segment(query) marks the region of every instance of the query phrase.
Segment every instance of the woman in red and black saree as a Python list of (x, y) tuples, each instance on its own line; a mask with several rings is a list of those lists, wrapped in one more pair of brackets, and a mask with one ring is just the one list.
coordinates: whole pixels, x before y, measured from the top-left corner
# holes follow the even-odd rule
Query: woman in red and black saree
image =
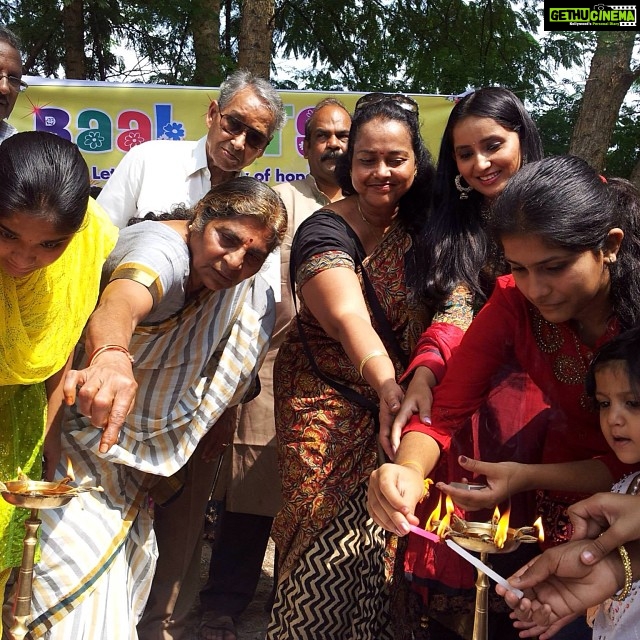
[[(366, 481), (378, 462), (377, 429), (378, 403), (396, 412), (404, 393), (397, 380), (429, 318), (424, 304), (417, 298), (415, 282), (420, 257), (416, 251), (416, 238), (424, 232), (434, 171), (420, 136), (417, 105), (404, 95), (369, 94), (359, 101), (353, 116), (348, 149), (337, 169), (345, 199), (316, 212), (300, 226), (293, 243), (291, 262), (301, 303), (299, 314), (279, 351), (275, 367), (275, 414), (284, 507), (276, 517), (272, 534), (279, 554), (278, 587), (266, 638), (273, 640), (315, 640), (319, 638), (377, 640), (393, 637), (388, 616), (388, 575), (384, 560), (391, 551), (384, 531), (366, 514)], [(466, 293), (460, 292), (444, 312), (465, 328), (471, 318)], [(446, 343), (446, 328), (441, 335)]]

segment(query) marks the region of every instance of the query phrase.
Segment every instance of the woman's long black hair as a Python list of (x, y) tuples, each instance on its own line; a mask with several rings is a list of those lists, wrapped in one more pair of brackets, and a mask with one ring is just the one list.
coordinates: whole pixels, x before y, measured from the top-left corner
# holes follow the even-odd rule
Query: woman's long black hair
[(443, 136), (439, 154), (430, 220), (427, 232), (421, 244), (428, 263), (423, 282), (423, 297), (438, 310), (455, 287), (462, 283), (469, 287), (478, 305), (482, 304), (491, 292), (496, 276), (503, 273), (497, 258), (498, 252), (486, 233), (481, 214), (485, 206), (483, 195), (473, 190), (467, 200), (460, 200), (454, 181), (458, 172), (453, 143), (453, 131), (456, 125), (469, 116), (490, 118), (506, 129), (516, 132), (519, 136), (522, 165), (542, 158), (543, 153), (541, 140), (535, 124), (519, 99), (507, 89), (496, 87), (489, 87), (478, 90), (459, 101), (452, 110)]

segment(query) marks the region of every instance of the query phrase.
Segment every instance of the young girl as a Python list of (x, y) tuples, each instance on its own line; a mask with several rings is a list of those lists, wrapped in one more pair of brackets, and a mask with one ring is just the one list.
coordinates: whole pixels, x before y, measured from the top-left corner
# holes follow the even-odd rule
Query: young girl
[[(51, 478), (60, 454), (60, 418), (62, 403), (62, 380), (66, 365), (97, 299), (102, 265), (116, 241), (117, 231), (97, 204), (89, 199), (89, 173), (85, 162), (75, 144), (54, 135), (40, 132), (25, 132), (9, 137), (0, 147), (0, 354), (0, 477), (4, 481), (15, 478), (19, 468), (33, 479), (41, 479), (43, 451), (47, 477)], [(20, 565), (25, 521), (30, 511), (14, 508), (0, 499), (0, 590), (4, 590), (11, 568)]]
[[(586, 384), (587, 394), (594, 399), (599, 410), (601, 429), (607, 442), (619, 459), (626, 464), (640, 465), (640, 329), (636, 328), (621, 335), (600, 349), (590, 368)], [(622, 601), (614, 597), (598, 607), (593, 628), (593, 640), (627, 640), (637, 636), (640, 625), (640, 602), (630, 606), (640, 595), (640, 581), (632, 584)], [(624, 477), (613, 486), (612, 492), (637, 495), (640, 485), (640, 471)]]
[[(640, 637), (640, 608), (636, 602), (640, 594), (640, 581), (631, 582), (634, 575), (637, 579), (637, 543), (627, 544), (638, 538), (638, 531), (632, 527), (634, 513), (640, 513), (638, 498), (624, 501), (626, 523), (623, 535), (615, 524), (617, 506), (613, 506), (610, 494), (600, 494), (571, 508), (575, 532), (571, 543), (549, 550), (508, 580), (526, 590), (524, 599), (520, 600), (498, 585), (496, 589), (514, 609), (515, 626), (521, 630), (521, 637), (552, 638), (563, 625), (563, 621), (608, 597), (606, 601), (596, 607), (593, 628), (593, 640), (630, 640)], [(630, 464), (640, 464), (640, 327), (620, 335), (602, 347), (592, 361), (586, 380), (586, 391), (599, 410), (601, 429), (609, 445), (621, 461)], [(608, 538), (604, 557), (590, 567), (584, 564), (584, 544), (605, 531)], [(640, 483), (640, 471), (625, 476), (613, 486), (612, 492), (636, 496)], [(631, 567), (625, 569), (622, 559), (625, 555), (632, 558), (636, 571), (630, 574)], [(622, 553), (616, 550), (616, 545), (627, 545)], [(580, 508), (579, 520), (576, 512)]]
[[(491, 392), (495, 373), (512, 357), (542, 390), (548, 399), (554, 415), (536, 465), (514, 462), (484, 463), (461, 457), (460, 465), (469, 477), (475, 473), (486, 476), (487, 489), (473, 492), (458, 490), (444, 483), (439, 487), (463, 508), (474, 511), (501, 503), (513, 494), (535, 489), (548, 540), (553, 544), (567, 539), (566, 507), (583, 495), (605, 490), (625, 469), (608, 448), (593, 412), (588, 409), (582, 385), (593, 350), (640, 321), (640, 199), (636, 190), (622, 180), (608, 183), (583, 161), (570, 156), (549, 158), (527, 165), (512, 178), (492, 209), (490, 221), (513, 273), (498, 279), (494, 293), (472, 324), (449, 362), (446, 376), (436, 392), (431, 426), (413, 419), (405, 429), (394, 465), (384, 465), (372, 474), (369, 492), (370, 513), (381, 525), (402, 535), (419, 520), (413, 513), (423, 490), (422, 479), (431, 474), (443, 451), (447, 455), (454, 435)], [(518, 403), (525, 406), (529, 398), (523, 393)]]

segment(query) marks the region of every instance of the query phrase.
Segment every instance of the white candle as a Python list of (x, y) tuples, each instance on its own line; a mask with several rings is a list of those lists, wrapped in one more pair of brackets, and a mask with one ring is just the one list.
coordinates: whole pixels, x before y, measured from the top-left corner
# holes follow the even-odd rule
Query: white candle
[(464, 548), (449, 539), (444, 540), (448, 546), (462, 557), (472, 564), (494, 581), (515, 594), (518, 598), (522, 598), (524, 594), (522, 591), (512, 586), (502, 577), (485, 564), (479, 559), (468, 552)]

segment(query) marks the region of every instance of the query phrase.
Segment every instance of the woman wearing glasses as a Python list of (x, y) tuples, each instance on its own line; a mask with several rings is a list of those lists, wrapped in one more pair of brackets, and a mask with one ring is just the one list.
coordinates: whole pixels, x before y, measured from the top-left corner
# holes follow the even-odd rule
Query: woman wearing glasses
[(385, 534), (366, 516), (366, 481), (377, 464), (376, 423), (379, 402), (395, 412), (404, 394), (396, 381), (428, 318), (415, 288), (420, 258), (414, 250), (415, 241), (425, 227), (434, 171), (420, 135), (417, 104), (407, 96), (371, 94), (358, 101), (352, 122), (348, 148), (336, 170), (345, 198), (317, 212), (300, 226), (292, 246), (291, 265), (301, 303), (297, 322), (293, 322), (275, 364), (276, 425), (285, 506), (276, 517), (272, 533), (279, 555), (277, 593), (267, 634), (269, 640), (341, 639), (378, 640), (390, 637), (385, 570)]

